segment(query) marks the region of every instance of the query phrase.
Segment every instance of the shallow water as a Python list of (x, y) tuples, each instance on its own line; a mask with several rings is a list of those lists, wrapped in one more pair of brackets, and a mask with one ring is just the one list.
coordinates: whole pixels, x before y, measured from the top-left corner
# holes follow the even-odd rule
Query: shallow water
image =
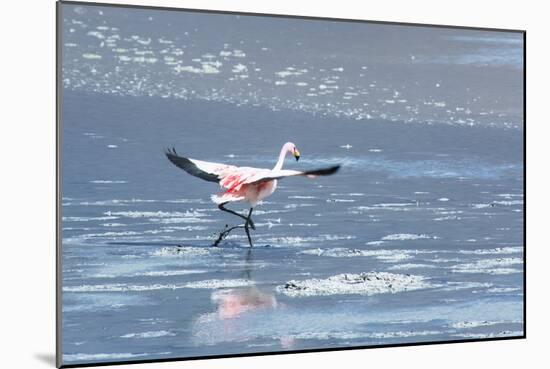
[[(341, 102), (330, 108), (314, 96), (303, 97), (302, 105), (288, 106), (297, 90), (273, 91), (258, 83), (280, 69), (274, 60), (259, 57), (263, 49), (287, 47), (259, 32), (257, 46), (207, 45), (208, 35), (197, 31), (193, 42), (185, 42), (170, 25), (160, 36), (150, 22), (171, 20), (177, 13), (131, 22), (115, 11), (81, 12), (67, 6), (65, 42), (75, 44), (64, 48), (62, 131), (62, 231), (63, 362), (72, 363), (186, 357), (240, 353), (523, 335), (523, 151), (520, 91), (478, 106), (491, 106), (493, 114), (470, 114), (454, 108), (464, 105), (472, 95), (454, 91), (446, 95), (447, 113), (433, 105), (416, 115), (377, 102), (386, 91), (392, 95), (399, 76), (380, 72), (379, 89), (372, 87), (370, 103), (387, 117)], [(180, 154), (197, 159), (269, 168), (274, 165), (281, 145), (291, 139), (303, 154), (298, 164), (288, 159), (285, 168), (302, 169), (341, 163), (343, 168), (335, 175), (311, 180), (296, 177), (281, 181), (276, 192), (254, 211), (253, 249), (248, 247), (245, 234), (236, 229), (219, 247), (209, 247), (224, 226), (238, 224), (236, 217), (221, 212), (209, 201), (217, 186), (190, 176), (173, 166), (164, 156), (164, 148), (174, 146)], [(437, 41), (459, 43), (446, 57), (415, 68), (427, 83), (436, 71), (456, 68), (471, 78), (483, 73), (493, 90), (478, 92), (485, 98), (498, 96), (502, 75), (512, 85), (521, 69), (513, 55), (515, 35), (500, 34), (497, 41), (475, 31), (469, 40), (466, 31), (441, 32)], [(169, 72), (167, 63), (118, 60), (110, 56), (126, 36), (135, 48), (132, 52), (152, 51), (141, 56), (159, 59), (165, 47), (186, 46), (180, 67), (192, 62), (188, 53), (206, 53), (201, 47), (232, 50), (230, 57), (261, 69), (244, 84), (226, 85), (229, 78), (244, 74), (227, 61), (218, 73)], [(357, 82), (348, 71), (358, 59), (333, 60), (331, 74), (342, 73), (338, 88), (350, 92)], [(307, 63), (308, 78), (321, 78), (327, 62), (313, 53), (298, 56)], [(470, 80), (440, 75), (437, 84), (462, 84), (482, 89)], [(177, 95), (183, 85), (188, 90), (211, 77), (207, 90)], [(227, 36), (226, 43), (244, 38), (245, 25)], [(186, 20), (197, 22), (180, 27), (203, 30), (203, 16)], [(457, 113), (476, 117), (470, 124), (457, 123)], [(411, 79), (402, 81), (406, 90), (422, 94)], [(101, 45), (109, 32), (122, 35), (110, 45)], [(382, 60), (368, 60), (369, 68), (380, 69)], [(244, 91), (257, 93), (258, 99), (245, 101)], [(413, 60), (431, 60), (429, 51)], [(401, 122), (406, 114), (415, 118), (408, 124)], [(407, 44), (420, 40), (413, 32)], [(471, 56), (484, 54), (496, 56), (492, 59)], [(128, 88), (142, 80), (140, 89)], [(405, 99), (420, 104), (412, 94)], [(88, 55), (79, 60), (83, 47)], [(282, 79), (298, 75), (281, 74)]]

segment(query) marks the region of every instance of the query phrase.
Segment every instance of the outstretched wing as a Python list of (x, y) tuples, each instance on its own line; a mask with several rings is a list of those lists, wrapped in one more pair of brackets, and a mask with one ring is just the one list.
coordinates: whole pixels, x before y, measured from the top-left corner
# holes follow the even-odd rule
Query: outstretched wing
[(287, 170), (267, 170), (262, 172), (255, 176), (248, 179), (245, 183), (247, 184), (251, 184), (264, 182), (272, 180), (295, 176), (305, 176), (309, 178), (314, 178), (318, 176), (322, 176), (331, 175), (335, 173), (340, 169), (340, 165), (336, 165), (328, 167), (305, 171)]
[(221, 179), (225, 176), (225, 174), (233, 170), (237, 169), (237, 167), (230, 165), (203, 161), (182, 157), (178, 155), (174, 148), (164, 151), (169, 161), (181, 169), (194, 176), (207, 181), (219, 183)]
[(244, 184), (252, 184), (270, 181), (271, 180), (294, 176), (305, 176), (311, 178), (319, 176), (330, 175), (338, 171), (340, 165), (324, 168), (306, 171), (286, 170), (274, 170), (246, 167), (240, 167), (224, 164), (204, 161), (182, 157), (177, 154), (174, 148), (165, 150), (166, 156), (173, 164), (194, 176), (207, 181), (219, 183), (223, 187), (230, 190), (239, 190)]

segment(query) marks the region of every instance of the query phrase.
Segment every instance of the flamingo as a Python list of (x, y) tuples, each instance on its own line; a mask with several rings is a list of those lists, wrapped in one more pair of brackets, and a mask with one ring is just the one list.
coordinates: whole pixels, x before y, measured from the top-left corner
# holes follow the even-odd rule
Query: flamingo
[[(214, 245), (218, 244), (233, 228), (244, 227), (251, 248), (252, 244), (249, 228), (256, 229), (251, 217), (253, 210), (262, 200), (273, 194), (276, 189), (278, 180), (288, 177), (303, 176), (310, 178), (333, 174), (338, 171), (341, 165), (336, 165), (308, 171), (286, 170), (282, 169), (286, 154), (291, 153), (298, 162), (300, 153), (293, 142), (287, 142), (282, 146), (276, 165), (271, 169), (248, 167), (241, 167), (219, 163), (203, 161), (179, 156), (174, 148), (165, 151), (168, 160), (191, 175), (207, 181), (218, 183), (224, 190), (220, 193), (211, 196), (211, 200), (218, 205), (219, 209), (237, 216), (245, 220), (245, 225), (231, 228), (222, 233)], [(225, 207), (227, 203), (242, 201), (249, 203), (250, 207), (247, 217)]]

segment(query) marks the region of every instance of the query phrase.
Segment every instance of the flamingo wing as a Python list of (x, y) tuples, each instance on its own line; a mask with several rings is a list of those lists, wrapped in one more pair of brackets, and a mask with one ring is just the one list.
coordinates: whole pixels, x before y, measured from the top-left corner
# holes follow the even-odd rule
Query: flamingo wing
[(255, 177), (259, 178), (267, 175), (271, 172), (270, 170), (250, 167), (240, 167), (219, 163), (210, 162), (187, 158), (178, 155), (174, 148), (167, 149), (165, 153), (170, 162), (192, 175), (207, 181), (219, 183), (220, 186), (229, 190), (236, 191), (240, 190), (243, 184), (250, 182), (250, 179)]
[(173, 164), (194, 176), (207, 181), (219, 183), (221, 187), (234, 191), (240, 190), (243, 185), (254, 184), (294, 176), (305, 176), (311, 178), (319, 176), (330, 175), (336, 173), (340, 167), (340, 165), (306, 171), (286, 170), (275, 170), (247, 167), (240, 167), (219, 163), (210, 162), (187, 158), (179, 156), (173, 147), (172, 149), (167, 149), (165, 153), (167, 157)]
[(182, 157), (177, 154), (174, 148), (165, 150), (168, 160), (181, 169), (194, 176), (207, 181), (219, 183), (222, 178), (229, 172), (233, 171), (239, 167), (225, 164), (204, 161)]
[(318, 176), (322, 176), (331, 175), (335, 173), (340, 169), (340, 165), (336, 165), (328, 167), (305, 171), (287, 170), (262, 170), (255, 175), (247, 179), (243, 184), (253, 184), (270, 181), (272, 180), (295, 176), (305, 176), (309, 178), (314, 178)]

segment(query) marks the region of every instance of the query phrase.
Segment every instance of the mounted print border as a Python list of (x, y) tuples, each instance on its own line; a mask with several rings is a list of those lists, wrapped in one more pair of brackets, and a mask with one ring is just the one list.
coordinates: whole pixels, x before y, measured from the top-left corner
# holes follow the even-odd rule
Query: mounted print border
[(515, 30), (112, 4), (63, 1), (57, 3), (57, 61), (56, 65), (57, 179), (57, 367), (78, 367), (516, 339), (526, 338), (526, 31)]

